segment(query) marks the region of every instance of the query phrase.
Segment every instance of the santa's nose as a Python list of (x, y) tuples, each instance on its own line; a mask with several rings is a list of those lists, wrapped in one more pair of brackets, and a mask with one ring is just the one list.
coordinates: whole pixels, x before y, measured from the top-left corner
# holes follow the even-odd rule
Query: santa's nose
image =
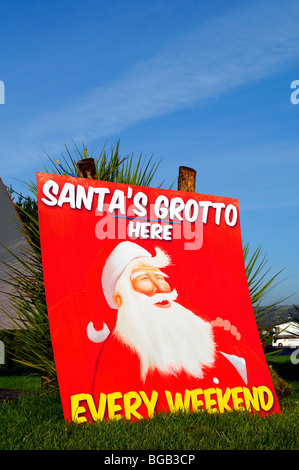
[(157, 293), (166, 293), (171, 291), (170, 286), (163, 280), (158, 280), (154, 278), (152, 278), (151, 281), (152, 281), (153, 289), (153, 295)]

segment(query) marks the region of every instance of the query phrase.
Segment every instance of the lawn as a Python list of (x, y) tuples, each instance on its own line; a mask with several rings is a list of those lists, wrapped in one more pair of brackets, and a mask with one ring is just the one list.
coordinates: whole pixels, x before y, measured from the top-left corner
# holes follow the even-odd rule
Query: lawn
[[(266, 418), (241, 412), (236, 412), (209, 414), (205, 412), (169, 415), (161, 414), (150, 420), (143, 420), (139, 422), (109, 421), (78, 425), (64, 422), (59, 395), (42, 395), (38, 393), (15, 402), (5, 402), (0, 405), (0, 450), (100, 450), (115, 451), (122, 450), (133, 451), (137, 450), (182, 451), (207, 450), (299, 450), (299, 365), (292, 364), (289, 356), (278, 356), (268, 361), (293, 387), (293, 394), (281, 401), (282, 414), (271, 415)], [(40, 386), (38, 378), (24, 376), (19, 378), (0, 376), (0, 388), (9, 387), (13, 388), (37, 390)]]

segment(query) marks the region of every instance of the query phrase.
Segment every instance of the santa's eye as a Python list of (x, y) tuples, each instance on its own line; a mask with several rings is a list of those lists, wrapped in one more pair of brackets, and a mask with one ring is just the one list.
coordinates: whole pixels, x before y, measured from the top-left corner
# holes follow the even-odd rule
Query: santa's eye
[(138, 281), (144, 281), (149, 280), (149, 277), (146, 275), (142, 275), (144, 276), (140, 276), (135, 279)]

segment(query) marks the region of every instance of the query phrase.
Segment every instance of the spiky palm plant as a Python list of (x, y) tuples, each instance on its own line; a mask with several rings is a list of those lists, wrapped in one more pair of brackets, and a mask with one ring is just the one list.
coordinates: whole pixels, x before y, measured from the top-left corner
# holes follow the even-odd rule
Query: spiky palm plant
[[(88, 153), (87, 149), (83, 143), (81, 151), (75, 144), (75, 151), (76, 159), (72, 156), (68, 148), (66, 147), (67, 154), (62, 156), (61, 160), (53, 160), (49, 155), (48, 157), (51, 163), (51, 168), (45, 168), (46, 172), (64, 175), (67, 174), (75, 176), (79, 176), (77, 165), (77, 161), (86, 159), (91, 157), (94, 158), (96, 173), (96, 179), (104, 181), (142, 186), (150, 186), (159, 166), (160, 162), (156, 163), (153, 162), (153, 157), (148, 158), (144, 158), (142, 152), (139, 157), (135, 162), (133, 152), (130, 156), (122, 157), (120, 154), (120, 141), (118, 140), (115, 146), (110, 147), (110, 152), (106, 152), (106, 144), (102, 149), (98, 157), (93, 157), (93, 155)], [(157, 186), (161, 187), (163, 181)]]
[(268, 267), (268, 258), (263, 253), (261, 245), (260, 245), (251, 253), (249, 242), (243, 244), (243, 253), (247, 279), (251, 300), (255, 316), (262, 343), (266, 344), (269, 339), (274, 326), (279, 318), (279, 308), (289, 297), (281, 298), (274, 302), (267, 302), (267, 297), (272, 289), (274, 289), (281, 281), (277, 282), (283, 270), (283, 269), (271, 276), (270, 275), (271, 267)]

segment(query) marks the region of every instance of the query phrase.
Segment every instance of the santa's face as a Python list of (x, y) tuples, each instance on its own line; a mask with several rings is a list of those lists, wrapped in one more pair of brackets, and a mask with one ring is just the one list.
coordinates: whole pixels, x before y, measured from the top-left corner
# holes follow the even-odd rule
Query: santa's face
[[(134, 291), (145, 295), (151, 297), (158, 293), (170, 293), (171, 291), (170, 285), (168, 283), (164, 278), (169, 277), (158, 268), (143, 263), (134, 270), (131, 274), (130, 278), (132, 287)], [(163, 300), (160, 302), (155, 303), (156, 306), (162, 308), (169, 308), (171, 305), (168, 300)]]

